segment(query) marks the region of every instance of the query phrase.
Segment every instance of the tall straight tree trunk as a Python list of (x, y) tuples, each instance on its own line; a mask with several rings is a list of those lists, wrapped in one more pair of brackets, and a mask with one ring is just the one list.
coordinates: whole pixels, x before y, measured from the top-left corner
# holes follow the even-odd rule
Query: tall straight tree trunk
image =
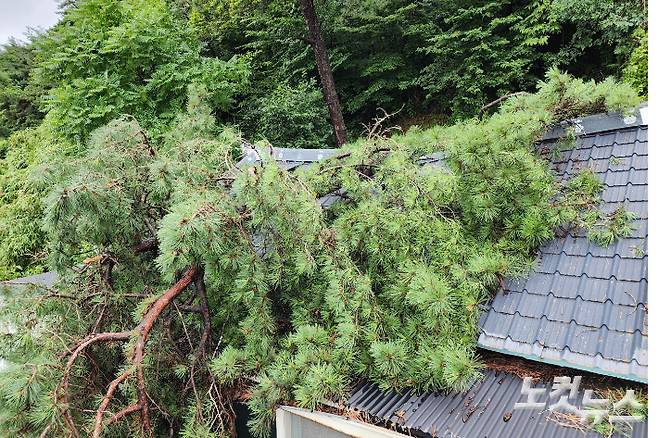
[(316, 63), (322, 86), (325, 100), (329, 110), (332, 126), (335, 136), (336, 142), (339, 147), (346, 143), (347, 139), (347, 134), (339, 100), (336, 90), (332, 72), (330, 65), (326, 48), (316, 14), (313, 0), (298, 0), (309, 32), (309, 42), (313, 49)]

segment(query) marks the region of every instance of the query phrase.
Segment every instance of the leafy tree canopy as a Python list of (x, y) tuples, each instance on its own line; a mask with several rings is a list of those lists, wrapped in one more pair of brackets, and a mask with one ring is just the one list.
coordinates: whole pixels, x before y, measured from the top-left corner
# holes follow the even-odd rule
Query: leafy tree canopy
[(218, 111), (227, 111), (233, 102), (233, 97), (246, 86), (249, 71), (244, 61), (234, 57), (226, 61), (201, 56), (201, 45), (189, 29), (172, 16), (164, 0), (128, 0), (120, 1), (86, 0), (67, 8), (63, 19), (39, 45), (38, 55), (40, 60), (36, 81), (47, 81), (54, 84), (45, 98), (45, 108), (53, 128), (64, 137), (84, 141), (92, 130), (123, 114), (132, 114), (146, 127), (158, 130), (175, 117), (185, 104), (185, 91), (188, 84), (201, 83), (207, 88), (211, 106)]
[[(461, 118), (470, 116), (484, 104), (505, 93), (519, 90), (530, 91), (548, 68), (555, 66), (585, 78), (601, 80), (609, 76), (620, 76), (624, 65), (637, 43), (632, 36), (636, 29), (646, 27), (646, 3), (638, 0), (544, 0), (504, 1), (472, 0), (460, 2), (445, 0), (353, 0), (316, 0), (316, 5), (331, 58), (335, 79), (347, 118), (358, 132), (379, 106), (391, 112), (405, 105), (401, 117), (437, 111)], [(217, 0), (191, 3), (185, 0), (169, 0), (182, 17), (187, 17), (202, 39), (208, 43), (207, 50), (220, 56), (239, 53), (251, 58), (255, 81), (261, 88), (258, 93), (267, 93), (283, 82), (293, 85), (315, 75), (313, 56), (305, 39), (304, 23), (294, 0)]]
[(1, 139), (18, 130), (33, 126), (42, 120), (43, 114), (38, 106), (39, 98), (44, 94), (45, 90), (30, 83), (30, 75), (35, 66), (35, 53), (34, 40), (40, 37), (36, 35), (30, 35), (31, 43), (22, 43), (13, 39), (0, 48), (0, 139)]

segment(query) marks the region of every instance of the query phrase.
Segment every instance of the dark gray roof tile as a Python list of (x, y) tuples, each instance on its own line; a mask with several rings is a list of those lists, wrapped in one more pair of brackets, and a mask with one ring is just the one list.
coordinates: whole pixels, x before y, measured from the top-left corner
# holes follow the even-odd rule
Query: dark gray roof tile
[(648, 219), (648, 206), (647, 201), (630, 201), (626, 200), (622, 202), (611, 202), (602, 204), (598, 208), (603, 212), (607, 214), (613, 213), (615, 211), (620, 208), (622, 208), (629, 212), (635, 214), (636, 219)]
[[(646, 155), (646, 152), (642, 153), (640, 149), (642, 144), (647, 144), (639, 142), (637, 143), (613, 144), (612, 147), (612, 156), (617, 157), (628, 157), (634, 154), (642, 155)], [(606, 149), (609, 146), (605, 146)]]
[[(592, 148), (589, 156), (594, 159), (600, 159), (609, 158), (612, 156), (613, 146), (609, 145), (610, 146), (600, 146)], [(590, 157), (586, 156), (579, 156), (577, 157), (570, 157), (571, 159), (576, 160), (586, 160)], [(618, 154), (614, 156), (619, 156)]]
[[(610, 129), (598, 133), (591, 131), (577, 140), (573, 149), (551, 153), (550, 149), (565, 148), (565, 144), (552, 140), (540, 144), (539, 149), (552, 158), (558, 179), (566, 180), (584, 168), (592, 168), (604, 185), (600, 209), (607, 214), (623, 207), (637, 216), (631, 223), (633, 229), (629, 237), (619, 239), (606, 248), (587, 240), (585, 229), (570, 230), (566, 236), (555, 239), (541, 246), (534, 270), (524, 279), (505, 280), (503, 290), (493, 298), (490, 309), (480, 320), (482, 331), (478, 341), (480, 346), (527, 357), (624, 377), (634, 380), (647, 381), (646, 355), (648, 283), (647, 279), (648, 187), (646, 127), (636, 125), (626, 127), (621, 119), (610, 116)], [(597, 116), (590, 120), (593, 126), (604, 127), (608, 116)]]
[(641, 337), (640, 343), (634, 351), (632, 360), (636, 361), (640, 365), (645, 367), (648, 366), (648, 336), (646, 335)]
[(632, 222), (633, 229), (629, 237), (636, 238), (641, 238), (646, 239), (648, 235), (648, 219), (638, 219)]
[(645, 185), (648, 180), (648, 169), (643, 169), (639, 170), (633, 169), (627, 170), (610, 170), (599, 176), (600, 180), (607, 186), (625, 186), (629, 184), (638, 185)]
[(646, 252), (646, 239), (636, 238), (629, 238), (619, 239), (607, 247), (601, 246), (591, 241), (586, 237), (576, 237), (570, 234), (565, 237), (555, 239), (544, 245), (541, 250), (543, 254), (554, 254), (558, 255), (563, 253), (566, 255), (584, 257), (589, 254), (595, 257), (610, 257), (619, 256), (623, 258), (642, 258)]
[(628, 201), (648, 201), (648, 184), (639, 185), (627, 184), (625, 185), (621, 185), (610, 187), (605, 185), (600, 198), (605, 202), (610, 202), (614, 203)]
[(648, 169), (648, 155), (641, 155), (635, 154), (628, 158), (631, 160), (631, 164), (634, 168), (639, 169)]
[(646, 141), (640, 141), (635, 143), (635, 147), (633, 153), (634, 154), (640, 155), (644, 155), (644, 156), (648, 155), (648, 141), (644, 140)]
[[(613, 132), (614, 138), (613, 144), (619, 144), (617, 145), (636, 143), (634, 142), (639, 141), (638, 136), (638, 129), (625, 129), (623, 130), (618, 130)], [(601, 137), (601, 141), (596, 144), (611, 144), (602, 138)], [(608, 135), (607, 139), (611, 138)]]
[[(590, 169), (596, 173), (604, 173), (633, 170), (646, 170), (648, 167), (648, 160), (646, 155), (640, 155), (634, 154), (627, 157), (618, 157), (574, 159), (569, 157), (566, 160), (555, 163), (554, 167), (557, 173), (566, 177), (571, 176), (584, 169)], [(640, 184), (642, 180), (638, 181), (636, 180), (632, 183)]]

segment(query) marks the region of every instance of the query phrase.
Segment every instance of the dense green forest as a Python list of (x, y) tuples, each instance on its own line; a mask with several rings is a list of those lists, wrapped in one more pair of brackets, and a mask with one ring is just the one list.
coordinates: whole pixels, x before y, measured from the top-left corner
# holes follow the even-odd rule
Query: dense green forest
[[(354, 0), (70, 0), (61, 3), (61, 21), (49, 31), (30, 33), (27, 42), (11, 41), (0, 50), (0, 280), (56, 269), (62, 277), (58, 288), (0, 297), (0, 317), (10, 321), (15, 333), (0, 342), (0, 357), (9, 360), (9, 369), (0, 374), (0, 433), (4, 436), (232, 436), (234, 415), (232, 400), (248, 400), (253, 431), (267, 433), (276, 404), (285, 401), (312, 408), (324, 400), (340, 401), (356, 378), (367, 377), (386, 389), (465, 389), (480, 372), (474, 346), (479, 307), (505, 275), (524, 275), (535, 249), (565, 223), (587, 229), (592, 240), (605, 245), (628, 232), (628, 213), (605, 217), (596, 207), (601, 183), (585, 170), (563, 186), (555, 182), (546, 162), (531, 146), (551, 123), (589, 113), (626, 110), (647, 97), (647, 2), (627, 0), (444, 1)], [(249, 169), (235, 167), (246, 145), (300, 148), (335, 147), (342, 151), (332, 159), (293, 173), (282, 171), (263, 154), (263, 165)], [(418, 164), (421, 156), (438, 151), (446, 153), (446, 169), (429, 171)], [(343, 200), (327, 210), (320, 209), (317, 198), (341, 190)], [(336, 125), (336, 107), (346, 127), (347, 145), (343, 146)], [(322, 70), (326, 59), (331, 81)]]

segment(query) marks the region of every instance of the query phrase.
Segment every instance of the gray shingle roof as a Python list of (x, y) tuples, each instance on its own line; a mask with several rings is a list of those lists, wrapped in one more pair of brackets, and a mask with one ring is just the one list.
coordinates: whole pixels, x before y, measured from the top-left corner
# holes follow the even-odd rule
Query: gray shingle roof
[[(622, 206), (638, 216), (632, 223), (635, 228), (630, 237), (620, 239), (606, 248), (591, 243), (581, 231), (573, 231), (542, 246), (538, 254), (536, 267), (527, 278), (505, 281), (503, 290), (494, 297), (490, 309), (481, 319), (482, 332), (477, 342), (481, 347), (527, 358), (643, 382), (647, 381), (647, 315), (648, 303), (647, 262), (648, 210), (647, 158), (648, 150), (646, 115), (638, 112), (634, 121), (614, 115), (598, 115), (580, 120), (582, 134), (573, 148), (550, 154), (559, 179), (567, 179), (583, 168), (592, 168), (604, 185), (601, 210), (609, 213)], [(561, 147), (557, 139), (561, 127), (548, 133), (539, 147), (544, 153)]]
[[(415, 436), (455, 438), (513, 437), (554, 438), (566, 437), (579, 438), (601, 438), (601, 435), (591, 431), (585, 433), (573, 428), (561, 426), (548, 418), (550, 414), (546, 409), (528, 410), (513, 409), (516, 402), (526, 402), (528, 398), (521, 393), (523, 380), (514, 375), (486, 369), (483, 379), (475, 384), (465, 393), (436, 393), (416, 395), (409, 391), (398, 393), (381, 391), (373, 384), (362, 384), (356, 387), (347, 403), (349, 407), (363, 413), (368, 420), (393, 425), (403, 432), (413, 432)], [(628, 436), (633, 438), (646, 437), (648, 433), (647, 422), (634, 424), (632, 432)], [(547, 407), (558, 400), (549, 400), (547, 391), (538, 401), (547, 403)], [(581, 406), (583, 391), (588, 388), (582, 384), (576, 405)], [(548, 387), (544, 384), (536, 384), (534, 388), (550, 388), (550, 382)], [(616, 434), (612, 436), (621, 438), (622, 434)]]

